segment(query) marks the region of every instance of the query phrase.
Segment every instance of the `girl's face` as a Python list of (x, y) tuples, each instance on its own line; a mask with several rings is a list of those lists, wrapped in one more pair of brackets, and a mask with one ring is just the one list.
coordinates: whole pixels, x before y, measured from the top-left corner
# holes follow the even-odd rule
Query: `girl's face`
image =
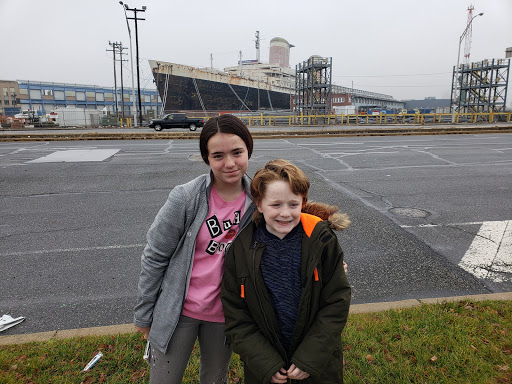
[(258, 211), (263, 214), (265, 221), (267, 230), (282, 240), (293, 228), (299, 224), (303, 198), (301, 195), (297, 195), (292, 192), (290, 188), (289, 183), (281, 180), (277, 180), (268, 184), (263, 199), (257, 205)]
[(238, 136), (234, 134), (221, 133), (219, 132), (212, 136), (207, 143), (209, 164), (214, 174), (214, 182), (217, 187), (227, 187), (241, 184), (241, 179), (246, 172), (248, 167), (248, 151), (245, 142)]

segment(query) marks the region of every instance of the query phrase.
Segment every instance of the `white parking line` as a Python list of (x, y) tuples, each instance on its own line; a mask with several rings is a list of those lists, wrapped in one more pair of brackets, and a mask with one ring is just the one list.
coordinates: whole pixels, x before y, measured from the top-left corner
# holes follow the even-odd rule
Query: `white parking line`
[(40, 163), (73, 162), (100, 162), (105, 160), (115, 155), (120, 149), (81, 149), (79, 150), (69, 150), (57, 151), (40, 158), (29, 161), (27, 163)]
[(480, 228), (472, 243), (459, 263), (458, 266), (478, 278), (490, 280), (496, 282), (512, 281), (512, 220), (506, 220), (504, 221), (470, 222), (462, 223), (434, 224), (406, 225), (401, 225), (402, 228), (424, 228), (447, 227), (453, 227), (473, 225), (480, 225)]
[(87, 247), (62, 249), (44, 250), (40, 250), (28, 251), (14, 252), (0, 253), (0, 257), (9, 256), (21, 256), (43, 254), (59, 253), (68, 252), (78, 252), (89, 251), (102, 250), (117, 249), (136, 248), (143, 247), (145, 244), (142, 243), (140, 244), (114, 245), (110, 246)]
[(482, 223), (479, 232), (475, 237), (471, 245), (460, 262), (459, 266), (476, 277), (483, 279), (487, 279), (496, 282), (512, 281), (512, 221), (508, 220), (506, 221), (491, 221)]

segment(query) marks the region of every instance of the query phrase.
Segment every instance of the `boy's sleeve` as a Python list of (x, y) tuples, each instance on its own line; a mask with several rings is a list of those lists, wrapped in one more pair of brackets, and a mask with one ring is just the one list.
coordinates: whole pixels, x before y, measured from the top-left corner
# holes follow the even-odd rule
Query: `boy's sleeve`
[[(270, 382), (271, 377), (283, 367), (285, 363), (278, 352), (274, 348), (270, 342), (265, 336), (251, 314), (246, 299), (241, 297), (241, 287), (239, 286), (236, 271), (235, 254), (238, 257), (245, 257), (240, 253), (237, 254), (237, 240), (235, 240), (229, 250), (225, 260), (224, 275), (222, 282), (221, 297), (225, 319), (225, 334), (231, 343), (234, 352), (236, 352), (244, 363), (244, 369), (249, 369), (252, 375), (257, 378), (258, 382), (265, 383)], [(248, 279), (247, 284), (253, 284)], [(249, 289), (244, 293), (249, 294)], [(252, 288), (250, 294), (254, 294)]]
[(351, 288), (343, 268), (343, 252), (336, 237), (333, 233), (333, 237), (326, 246), (323, 257), (322, 274), (324, 285), (321, 293), (320, 308), (312, 325), (292, 357), (291, 362), (304, 371), (308, 373), (313, 377), (321, 375), (336, 348), (340, 348), (341, 342), (341, 333), (347, 321), (351, 297)]

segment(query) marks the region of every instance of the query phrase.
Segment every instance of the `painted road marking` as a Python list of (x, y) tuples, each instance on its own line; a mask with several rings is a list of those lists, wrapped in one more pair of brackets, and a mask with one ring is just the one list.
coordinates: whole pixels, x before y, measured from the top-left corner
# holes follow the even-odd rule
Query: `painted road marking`
[(475, 237), (471, 245), (458, 265), (465, 270), (478, 278), (490, 280), (496, 282), (502, 282), (511, 280), (512, 268), (512, 220), (505, 221), (491, 221), (482, 223), (479, 232)]
[(28, 255), (49, 254), (53, 253), (76, 252), (90, 251), (103, 250), (117, 249), (136, 248), (140, 248), (146, 245), (143, 243), (138, 244), (116, 245), (106, 246), (86, 247), (74, 248), (60, 249), (42, 250), (26, 251), (14, 252), (0, 253), (0, 257), (9, 256), (24, 256)]
[(403, 225), (402, 228), (423, 228), (446, 227), (453, 227), (469, 225), (480, 225), (480, 228), (472, 243), (459, 263), (458, 266), (478, 278), (499, 282), (512, 281), (512, 220), (494, 221), (441, 224)]
[(115, 155), (120, 149), (88, 149), (86, 150), (69, 150), (57, 151), (43, 157), (26, 162), (29, 163), (45, 163), (68, 162), (100, 162), (105, 160)]
[(468, 222), (464, 223), (459, 223), (439, 224), (430, 224), (410, 225), (402, 225), (399, 227), (404, 228), (422, 228), (443, 227), (451, 227), (455, 226), (474, 225), (480, 225), (484, 223), (485, 222)]
[(498, 251), (503, 235), (504, 227), (503, 222), (484, 222), (481, 226), (471, 245), (458, 265), (480, 278), (485, 278), (488, 272), (488, 268), (492, 265)]

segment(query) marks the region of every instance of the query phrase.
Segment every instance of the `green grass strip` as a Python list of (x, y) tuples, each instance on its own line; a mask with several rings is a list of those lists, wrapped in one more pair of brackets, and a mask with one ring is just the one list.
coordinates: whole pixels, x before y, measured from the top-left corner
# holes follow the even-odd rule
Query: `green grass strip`
[[(342, 336), (345, 363), (344, 370), (345, 383), (474, 383), (491, 384), (512, 383), (512, 301), (461, 301), (438, 304), (426, 304), (412, 308), (382, 312), (351, 315)], [(132, 333), (112, 336), (79, 337), (70, 339), (2, 346), (0, 350), (0, 383), (10, 384), (31, 383), (149, 383), (149, 367), (142, 359), (144, 343), (139, 334)], [(199, 349), (196, 345), (182, 383), (199, 383)], [(233, 355), (230, 366), (229, 383), (243, 383), (243, 366), (237, 355)], [(104, 355), (89, 372), (81, 372), (86, 364), (100, 350)]]

